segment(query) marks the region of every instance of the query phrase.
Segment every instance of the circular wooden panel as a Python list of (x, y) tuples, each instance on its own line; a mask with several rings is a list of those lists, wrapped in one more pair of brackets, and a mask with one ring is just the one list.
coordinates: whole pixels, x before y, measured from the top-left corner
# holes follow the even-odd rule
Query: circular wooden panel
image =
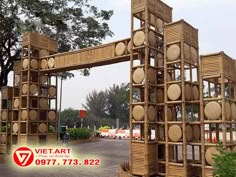
[(158, 18), (156, 22), (157, 22), (157, 27), (159, 32), (162, 33), (163, 33), (164, 25), (163, 21), (162, 20)]
[(28, 85), (27, 84), (23, 84), (22, 89), (22, 94), (27, 94), (28, 90)]
[(120, 42), (116, 45), (115, 50), (115, 54), (118, 56), (120, 56), (124, 54), (126, 49), (126, 45), (122, 42)]
[(48, 103), (47, 99), (43, 98), (40, 98), (39, 103), (40, 108), (47, 108), (48, 107)]
[(48, 76), (44, 75), (41, 75), (40, 78), (41, 83), (43, 84), (47, 83), (48, 79)]
[(134, 71), (133, 76), (133, 81), (137, 84), (143, 83), (142, 82), (144, 79), (144, 73), (143, 69), (139, 68), (138, 68)]
[(186, 61), (189, 61), (190, 59), (190, 54), (191, 56), (190, 51), (190, 46), (188, 44), (184, 43), (184, 56)]
[(149, 45), (151, 46), (155, 46), (156, 44), (156, 37), (154, 32), (153, 31), (149, 31)]
[(37, 111), (35, 110), (30, 110), (29, 115), (30, 120), (34, 121), (35, 120), (37, 119)]
[(19, 108), (19, 102), (20, 104), (19, 99), (15, 99), (13, 104), (14, 108)]
[(2, 134), (1, 137), (1, 142), (2, 144), (6, 144), (6, 139), (7, 139), (5, 134)]
[(231, 112), (232, 120), (236, 120), (236, 107), (235, 103), (231, 103)]
[(185, 87), (185, 99), (188, 101), (192, 100), (191, 99), (191, 88), (190, 84), (186, 84)]
[(225, 106), (225, 114), (226, 120), (230, 120), (231, 116), (231, 107), (228, 101), (227, 103), (226, 101)]
[(193, 86), (192, 88), (193, 100), (199, 100), (199, 90), (197, 86)]
[(48, 67), (50, 68), (54, 68), (55, 63), (55, 59), (51, 57), (51, 58), (48, 59)]
[(191, 50), (191, 58), (193, 63), (196, 64), (198, 60), (198, 54), (196, 49), (192, 47), (191, 46), (190, 52)]
[(49, 55), (49, 52), (46, 50), (40, 50), (40, 57), (44, 57)]
[(214, 155), (219, 155), (220, 154), (218, 150), (217, 152), (217, 149), (215, 147), (211, 147), (207, 149), (205, 155), (206, 160), (209, 165), (213, 165), (214, 163), (214, 159), (213, 161)]
[(194, 139), (199, 140), (200, 140), (200, 134), (201, 136), (200, 131), (200, 126), (198, 125), (193, 125), (193, 135)]
[(130, 45), (132, 44), (131, 41), (131, 39), (128, 43), (127, 48), (129, 54), (131, 51), (132, 46)]
[(30, 64), (32, 69), (37, 70), (38, 68), (38, 61), (35, 59), (31, 59)]
[(168, 107), (167, 112), (168, 121), (171, 121), (172, 119), (172, 110), (173, 109), (169, 108)]
[(54, 87), (50, 87), (48, 90), (49, 95), (50, 97), (54, 97), (56, 94), (56, 88)]
[(179, 46), (175, 44), (176, 45), (171, 45), (167, 50), (167, 56), (168, 60), (172, 61), (178, 59), (180, 55), (180, 47)]
[(193, 131), (191, 125), (187, 125), (186, 128), (186, 139), (188, 142), (192, 140), (193, 138)]
[(31, 84), (30, 86), (30, 90), (29, 88), (31, 94), (34, 95), (38, 92), (38, 88), (37, 85), (33, 84)]
[(48, 118), (50, 121), (54, 121), (56, 119), (56, 115), (55, 111), (49, 111), (48, 114)]
[(173, 101), (174, 101), (178, 100), (181, 95), (181, 90), (180, 86), (176, 84), (171, 84), (173, 85), (170, 85), (167, 91), (168, 98)]
[(173, 125), (169, 128), (168, 133), (170, 139), (172, 140), (170, 141), (177, 142), (182, 138), (182, 130), (180, 126), (176, 125)]
[(151, 83), (155, 83), (156, 78), (156, 74), (154, 70), (155, 69), (149, 68), (148, 71), (147, 75), (148, 73), (148, 79)]
[(156, 110), (153, 106), (149, 106), (148, 111), (148, 117), (150, 121), (155, 121), (157, 113)]
[(145, 33), (143, 31), (139, 31), (134, 34), (133, 42), (135, 46), (140, 46), (144, 44), (145, 38)]
[(47, 125), (45, 123), (41, 123), (38, 128), (39, 132), (41, 133), (45, 133), (47, 130)]
[(218, 119), (221, 115), (222, 111), (221, 113), (221, 107), (218, 102), (213, 101), (208, 103), (207, 103), (204, 109), (205, 116), (210, 120), (214, 120)]
[(29, 60), (28, 59), (24, 59), (23, 62), (23, 63), (22, 65), (23, 69), (27, 69), (29, 65)]
[(28, 112), (25, 110), (24, 109), (21, 113), (21, 119), (22, 121), (26, 121), (28, 117)]
[(15, 75), (15, 85), (18, 86), (19, 86), (20, 82), (20, 75)]
[(1, 118), (2, 121), (6, 121), (8, 117), (8, 112), (6, 111), (2, 111)]
[(164, 94), (163, 89), (157, 89), (157, 94), (156, 92), (157, 96), (157, 103), (163, 103), (164, 101)]
[(143, 120), (145, 111), (144, 110), (143, 106), (137, 105), (139, 106), (135, 106), (133, 109), (133, 113), (132, 111), (133, 116), (136, 121), (140, 121)]
[(18, 123), (14, 123), (12, 129), (13, 133), (17, 133), (19, 128), (18, 125)]
[(46, 59), (42, 59), (41, 62), (40, 66), (42, 70), (43, 69), (47, 69), (48, 63), (47, 65), (47, 60)]

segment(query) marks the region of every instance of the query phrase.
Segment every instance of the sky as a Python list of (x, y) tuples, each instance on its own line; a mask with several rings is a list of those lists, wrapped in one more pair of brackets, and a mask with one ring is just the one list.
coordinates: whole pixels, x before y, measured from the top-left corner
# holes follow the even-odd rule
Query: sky
[[(236, 58), (235, 42), (236, 40), (236, 0), (224, 0), (226, 1), (218, 0), (162, 0), (167, 4), (173, 8), (173, 21), (183, 19), (199, 30), (199, 38), (200, 54), (213, 53), (223, 51), (233, 58)], [(129, 62), (116, 64), (94, 68), (91, 69), (89, 78), (82, 76), (78, 71), (74, 71), (75, 77), (69, 80), (63, 82), (63, 86), (62, 109), (68, 108), (70, 107), (76, 109), (82, 109), (82, 104), (85, 104), (86, 97), (91, 91), (95, 90), (99, 91), (104, 90), (110, 87), (114, 84), (121, 85), (119, 84), (129, 82)], [(108, 38), (102, 42), (106, 43), (129, 37), (130, 37), (130, 9), (131, 0), (91, 0), (91, 3), (100, 9), (113, 10), (114, 14), (109, 23), (110, 27), (114, 34), (113, 38)]]

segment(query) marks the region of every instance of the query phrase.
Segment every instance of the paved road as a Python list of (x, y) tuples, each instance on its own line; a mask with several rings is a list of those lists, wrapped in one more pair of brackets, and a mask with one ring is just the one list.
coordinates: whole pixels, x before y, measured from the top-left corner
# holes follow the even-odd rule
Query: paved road
[(129, 140), (121, 140), (105, 139), (101, 139), (101, 141), (97, 142), (90, 143), (86, 143), (72, 146), (72, 151), (76, 153), (75, 157), (81, 160), (89, 158), (97, 159), (101, 159), (101, 165), (98, 167), (84, 166), (65, 168), (67, 167), (52, 167), (48, 168), (30, 169), (21, 169), (21, 170), (14, 168), (10, 165), (6, 165), (0, 164), (0, 177), (118, 177), (118, 168), (120, 163), (129, 159)]

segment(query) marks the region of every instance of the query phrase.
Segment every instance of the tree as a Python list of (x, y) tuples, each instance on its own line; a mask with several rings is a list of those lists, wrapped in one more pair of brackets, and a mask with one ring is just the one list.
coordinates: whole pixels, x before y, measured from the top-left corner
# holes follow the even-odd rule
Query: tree
[(129, 84), (125, 84), (123, 83), (119, 86), (114, 84), (114, 85), (107, 90), (107, 97), (108, 113), (110, 118), (115, 119), (119, 118), (121, 122), (121, 125), (128, 125), (129, 119), (129, 96), (130, 98)]
[[(14, 61), (20, 58), (20, 45), (22, 33), (26, 31), (37, 31), (57, 40), (59, 44), (59, 52), (64, 52), (73, 49), (79, 49), (100, 44), (101, 41), (107, 36), (112, 36), (113, 34), (110, 30), (108, 25), (106, 22), (109, 20), (113, 13), (112, 11), (98, 10), (97, 7), (90, 5), (90, 0), (49, 0), (45, 1), (41, 0), (0, 0), (0, 70), (0, 87), (6, 85), (8, 81), (7, 77), (9, 73), (13, 68)], [(89, 73), (87, 69), (83, 71), (85, 75)]]
[(70, 108), (63, 110), (61, 113), (61, 115), (60, 124), (65, 126), (72, 127), (73, 127), (80, 123), (79, 115), (79, 111), (71, 108)]

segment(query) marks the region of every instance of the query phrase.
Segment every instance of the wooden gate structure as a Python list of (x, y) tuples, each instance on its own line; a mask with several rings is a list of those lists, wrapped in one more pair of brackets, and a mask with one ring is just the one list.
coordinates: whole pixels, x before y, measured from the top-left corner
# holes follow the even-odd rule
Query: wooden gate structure
[[(57, 72), (100, 66), (126, 61), (130, 61), (130, 130), (136, 129), (140, 130), (140, 139), (134, 139), (131, 130), (130, 137), (130, 161), (120, 165), (120, 177), (135, 176), (160, 176), (173, 177), (212, 176), (214, 162), (212, 158), (213, 154), (217, 154), (216, 145), (222, 142), (226, 151), (236, 151), (236, 140), (235, 136), (236, 116), (236, 61), (222, 52), (199, 57), (198, 47), (198, 30), (183, 20), (172, 22), (172, 8), (159, 0), (131, 0), (131, 38), (118, 41), (111, 43), (70, 52), (57, 53), (57, 41), (34, 32), (23, 34), (21, 60), (15, 62), (13, 87), (2, 87), (2, 106), (0, 124), (0, 153), (8, 153), (12, 148), (24, 145), (38, 145), (54, 143), (57, 141), (58, 122), (57, 115)], [(155, 136), (151, 135), (151, 130), (155, 130)], [(134, 91), (137, 96), (134, 98)]]

